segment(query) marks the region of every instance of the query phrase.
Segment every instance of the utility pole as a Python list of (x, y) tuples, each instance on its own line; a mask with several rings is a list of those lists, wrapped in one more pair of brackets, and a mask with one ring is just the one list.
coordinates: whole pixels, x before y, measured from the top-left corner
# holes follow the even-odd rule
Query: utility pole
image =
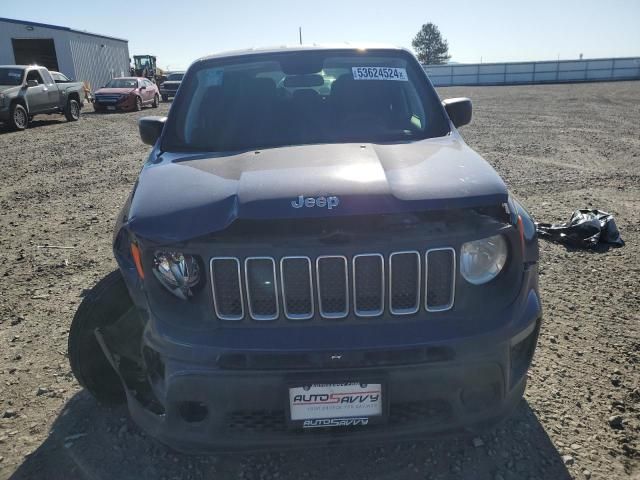
[(302, 45), (302, 29), (303, 28), (299, 27), (299, 44)]

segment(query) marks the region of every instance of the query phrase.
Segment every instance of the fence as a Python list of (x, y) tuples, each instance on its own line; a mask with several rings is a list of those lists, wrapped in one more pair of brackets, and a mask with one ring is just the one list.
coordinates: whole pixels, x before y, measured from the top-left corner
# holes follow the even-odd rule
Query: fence
[(424, 67), (434, 86), (477, 85), (497, 85), (551, 83), (585, 82), (640, 79), (640, 57), (630, 57), (626, 58), (617, 58), (528, 62), (471, 64), (437, 65), (425, 65)]

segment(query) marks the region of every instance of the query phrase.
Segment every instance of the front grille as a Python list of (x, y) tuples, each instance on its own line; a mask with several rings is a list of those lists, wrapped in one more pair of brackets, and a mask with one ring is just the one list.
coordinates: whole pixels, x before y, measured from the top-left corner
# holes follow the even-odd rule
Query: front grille
[(292, 319), (308, 319), (312, 317), (314, 313), (314, 307), (311, 262), (310, 258), (306, 257), (283, 257), (280, 262), (284, 312), (287, 318)]
[(321, 316), (327, 318), (342, 318), (348, 315), (349, 292), (348, 291), (348, 266), (346, 257), (340, 256), (324, 256), (318, 258), (316, 262), (319, 308)]
[(426, 276), (426, 300), (425, 302), (427, 311), (442, 311), (450, 309), (454, 303), (455, 261), (455, 251), (451, 248), (440, 248), (427, 251), (426, 256), (427, 273)]
[(119, 102), (122, 97), (123, 96), (118, 94), (116, 95), (108, 95), (104, 94), (102, 95), (97, 95), (95, 96), (95, 100), (99, 103), (110, 104), (114, 104)]
[(353, 255), (350, 260), (343, 255), (323, 255), (314, 259), (304, 256), (285, 256), (278, 259), (270, 257), (216, 257), (211, 260), (211, 281), (216, 316), (223, 320), (241, 320), (247, 317), (257, 320), (275, 320), (282, 316), (291, 321), (307, 320), (317, 316), (326, 319), (343, 319), (351, 314), (363, 318), (378, 317), (387, 312), (395, 316), (415, 314), (422, 308), (429, 312), (441, 312), (453, 308), (456, 272), (455, 249), (447, 247), (427, 250), (424, 254), (417, 251), (392, 252), (388, 257), (378, 253), (368, 253)]
[(378, 254), (361, 254), (353, 257), (353, 275), (354, 309), (357, 316), (378, 316), (384, 311), (384, 259), (382, 255)]
[(240, 263), (237, 258), (227, 257), (219, 257), (211, 260), (212, 288), (216, 315), (223, 320), (241, 320), (244, 316), (243, 296), (242, 291), (240, 269)]
[(247, 287), (247, 299), (250, 315), (255, 320), (273, 320), (277, 318), (279, 314), (278, 307), (275, 262), (271, 257), (253, 257), (245, 259), (245, 275)]
[[(389, 308), (392, 314), (403, 315), (416, 313), (419, 309), (420, 305), (421, 265), (421, 260), (419, 252), (415, 251), (397, 252), (390, 255), (390, 277)], [(396, 275), (392, 275), (395, 271)]]

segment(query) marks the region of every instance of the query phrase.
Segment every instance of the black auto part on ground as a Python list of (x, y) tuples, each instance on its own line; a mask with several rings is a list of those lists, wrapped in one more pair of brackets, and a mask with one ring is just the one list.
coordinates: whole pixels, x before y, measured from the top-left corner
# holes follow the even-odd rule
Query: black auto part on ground
[(595, 248), (600, 245), (610, 245), (618, 247), (624, 246), (624, 242), (616, 225), (613, 215), (600, 210), (579, 209), (574, 211), (568, 222), (558, 224), (536, 223), (536, 227), (539, 237), (576, 248)]

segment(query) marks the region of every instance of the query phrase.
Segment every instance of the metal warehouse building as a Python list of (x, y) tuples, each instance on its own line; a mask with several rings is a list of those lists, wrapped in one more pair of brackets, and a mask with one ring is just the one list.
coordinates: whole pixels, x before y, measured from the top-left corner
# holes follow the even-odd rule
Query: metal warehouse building
[(127, 40), (75, 30), (65, 27), (4, 18), (0, 18), (0, 65), (23, 64), (36, 64), (44, 66), (51, 70), (59, 71), (77, 81), (89, 82), (93, 91), (114, 77), (129, 75), (129, 53)]

